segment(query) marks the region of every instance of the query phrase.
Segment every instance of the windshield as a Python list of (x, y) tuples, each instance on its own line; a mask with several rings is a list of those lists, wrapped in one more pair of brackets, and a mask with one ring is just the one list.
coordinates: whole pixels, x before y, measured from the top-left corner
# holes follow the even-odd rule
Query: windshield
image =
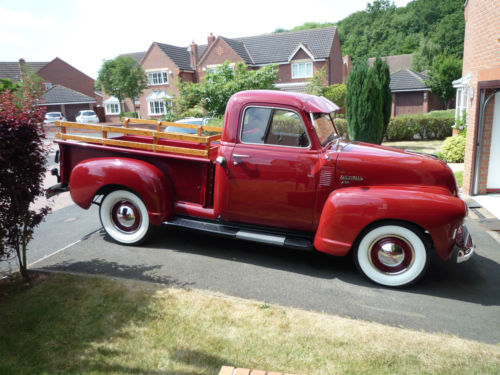
[(331, 114), (325, 113), (312, 113), (311, 115), (315, 131), (322, 146), (324, 146), (332, 139), (339, 136), (338, 132), (334, 124), (333, 117), (333, 111)]
[(96, 115), (94, 111), (83, 111), (82, 114), (84, 116), (92, 116)]
[(57, 112), (49, 112), (51, 113), (47, 113), (46, 116), (47, 117), (60, 117), (61, 115), (61, 113)]

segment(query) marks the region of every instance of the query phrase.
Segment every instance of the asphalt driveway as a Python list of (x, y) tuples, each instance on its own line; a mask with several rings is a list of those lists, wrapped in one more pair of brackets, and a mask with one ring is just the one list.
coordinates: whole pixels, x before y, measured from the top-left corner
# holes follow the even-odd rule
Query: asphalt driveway
[(481, 228), (478, 220), (469, 219), (468, 224), (477, 245), (477, 254), (471, 261), (454, 266), (438, 263), (433, 264), (424, 279), (412, 288), (400, 290), (379, 287), (363, 279), (355, 269), (351, 257), (336, 258), (317, 253), (302, 253), (264, 245), (210, 236), (179, 229), (161, 228), (149, 242), (141, 247), (125, 247), (112, 242), (101, 229), (96, 208), (86, 211), (71, 205), (52, 213), (38, 229), (30, 247), (30, 257), (33, 268), (124, 277), (161, 283), (172, 286), (204, 289), (229, 295), (345, 316), (432, 332), (440, 332), (492, 343), (500, 343), (500, 245)]

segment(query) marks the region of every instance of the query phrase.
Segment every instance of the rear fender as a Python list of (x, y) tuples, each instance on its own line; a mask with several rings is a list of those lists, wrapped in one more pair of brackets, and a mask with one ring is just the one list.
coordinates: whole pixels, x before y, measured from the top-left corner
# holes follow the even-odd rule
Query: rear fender
[(171, 181), (154, 165), (137, 159), (121, 158), (96, 158), (82, 161), (73, 168), (69, 184), (71, 197), (76, 204), (85, 209), (89, 208), (95, 195), (109, 186), (121, 186), (138, 194), (147, 207), (151, 224), (159, 225), (173, 215), (174, 190)]
[(432, 186), (401, 187), (397, 186), (366, 186), (339, 189), (331, 193), (324, 205), (318, 229), (315, 235), (314, 245), (317, 250), (335, 255), (346, 255), (349, 251), (359, 235), (368, 225), (384, 220), (397, 220), (415, 224), (428, 231), (431, 237), (436, 251), (442, 259), (449, 260), (454, 241), (455, 231), (461, 224), (466, 214), (465, 203), (460, 199), (451, 195), (446, 189)]

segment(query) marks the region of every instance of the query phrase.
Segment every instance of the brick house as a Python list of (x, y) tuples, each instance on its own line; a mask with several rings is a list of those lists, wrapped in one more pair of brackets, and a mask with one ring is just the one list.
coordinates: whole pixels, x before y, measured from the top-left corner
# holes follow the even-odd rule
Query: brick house
[(457, 116), (465, 109), (467, 130), (463, 183), (463, 191), (468, 194), (473, 195), (495, 192), (500, 192), (500, 7), (494, 6), (492, 0), (467, 0), (465, 4), (464, 14), (465, 18), (465, 33), (462, 78), (454, 82), (456, 89)]
[[(280, 78), (276, 85), (280, 90), (305, 91), (309, 79), (320, 69), (326, 69), (326, 84), (341, 83), (346, 72), (345, 64), (350, 64), (350, 58), (342, 59), (338, 31), (334, 26), (328, 28), (270, 34), (239, 38), (228, 38), (211, 34), (207, 37), (207, 44), (199, 45), (193, 42), (189, 47), (180, 47), (154, 42), (146, 52), (125, 54), (137, 60), (147, 74), (149, 85), (138, 100), (140, 118), (159, 118), (166, 111), (165, 100), (176, 94), (175, 80), (178, 78), (184, 81), (199, 82), (207, 72), (228, 61), (234, 64), (242, 61), (250, 69), (257, 69), (270, 64), (278, 64), (278, 74)], [(119, 108), (118, 99), (104, 96), (104, 104), (108, 121), (118, 120)], [(126, 111), (133, 110), (132, 102), (128, 99), (124, 102)]]
[[(401, 55), (396, 55), (381, 57), (382, 60), (386, 61), (389, 67), (391, 78), (390, 86), (392, 94), (392, 109), (391, 116), (425, 113), (435, 110), (441, 110), (445, 108), (445, 103), (431, 92), (429, 86), (424, 82), (429, 78), (426, 74), (416, 72), (411, 69), (412, 54), (405, 54)], [(375, 58), (373, 57), (368, 59), (369, 66), (373, 65)]]
[[(27, 62), (22, 58), (17, 62), (0, 62), (0, 77), (9, 79), (13, 82), (21, 82), (23, 79), (23, 73), (26, 69), (34, 73), (44, 80), (44, 87), (47, 91), (42, 100), (45, 103), (50, 103), (46, 111), (60, 111), (70, 120), (74, 120), (75, 115), (79, 110), (88, 109), (92, 109), (97, 105), (102, 104), (102, 96), (94, 92), (94, 80), (88, 76), (61, 59), (57, 57), (49, 62)], [(69, 96), (67, 98), (63, 97), (65, 93)], [(49, 93), (52, 88), (56, 89)], [(53, 100), (57, 98), (56, 102)]]

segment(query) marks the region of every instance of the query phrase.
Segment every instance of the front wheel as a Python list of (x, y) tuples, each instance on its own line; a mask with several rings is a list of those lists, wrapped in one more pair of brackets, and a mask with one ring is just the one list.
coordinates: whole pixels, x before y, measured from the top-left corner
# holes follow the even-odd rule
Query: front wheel
[(429, 259), (422, 234), (417, 230), (405, 225), (394, 224), (392, 225), (382, 225), (372, 228), (362, 235), (355, 250), (354, 257), (357, 268), (369, 279), (374, 282), (385, 286), (396, 287), (402, 287), (412, 284), (422, 277), (428, 267)]
[(100, 206), (100, 211), (99, 211), (101, 223), (107, 234), (117, 242), (126, 245), (137, 245), (147, 240), (151, 236), (152, 228), (149, 219), (147, 208), (139, 196), (127, 190), (115, 190), (105, 196)]

